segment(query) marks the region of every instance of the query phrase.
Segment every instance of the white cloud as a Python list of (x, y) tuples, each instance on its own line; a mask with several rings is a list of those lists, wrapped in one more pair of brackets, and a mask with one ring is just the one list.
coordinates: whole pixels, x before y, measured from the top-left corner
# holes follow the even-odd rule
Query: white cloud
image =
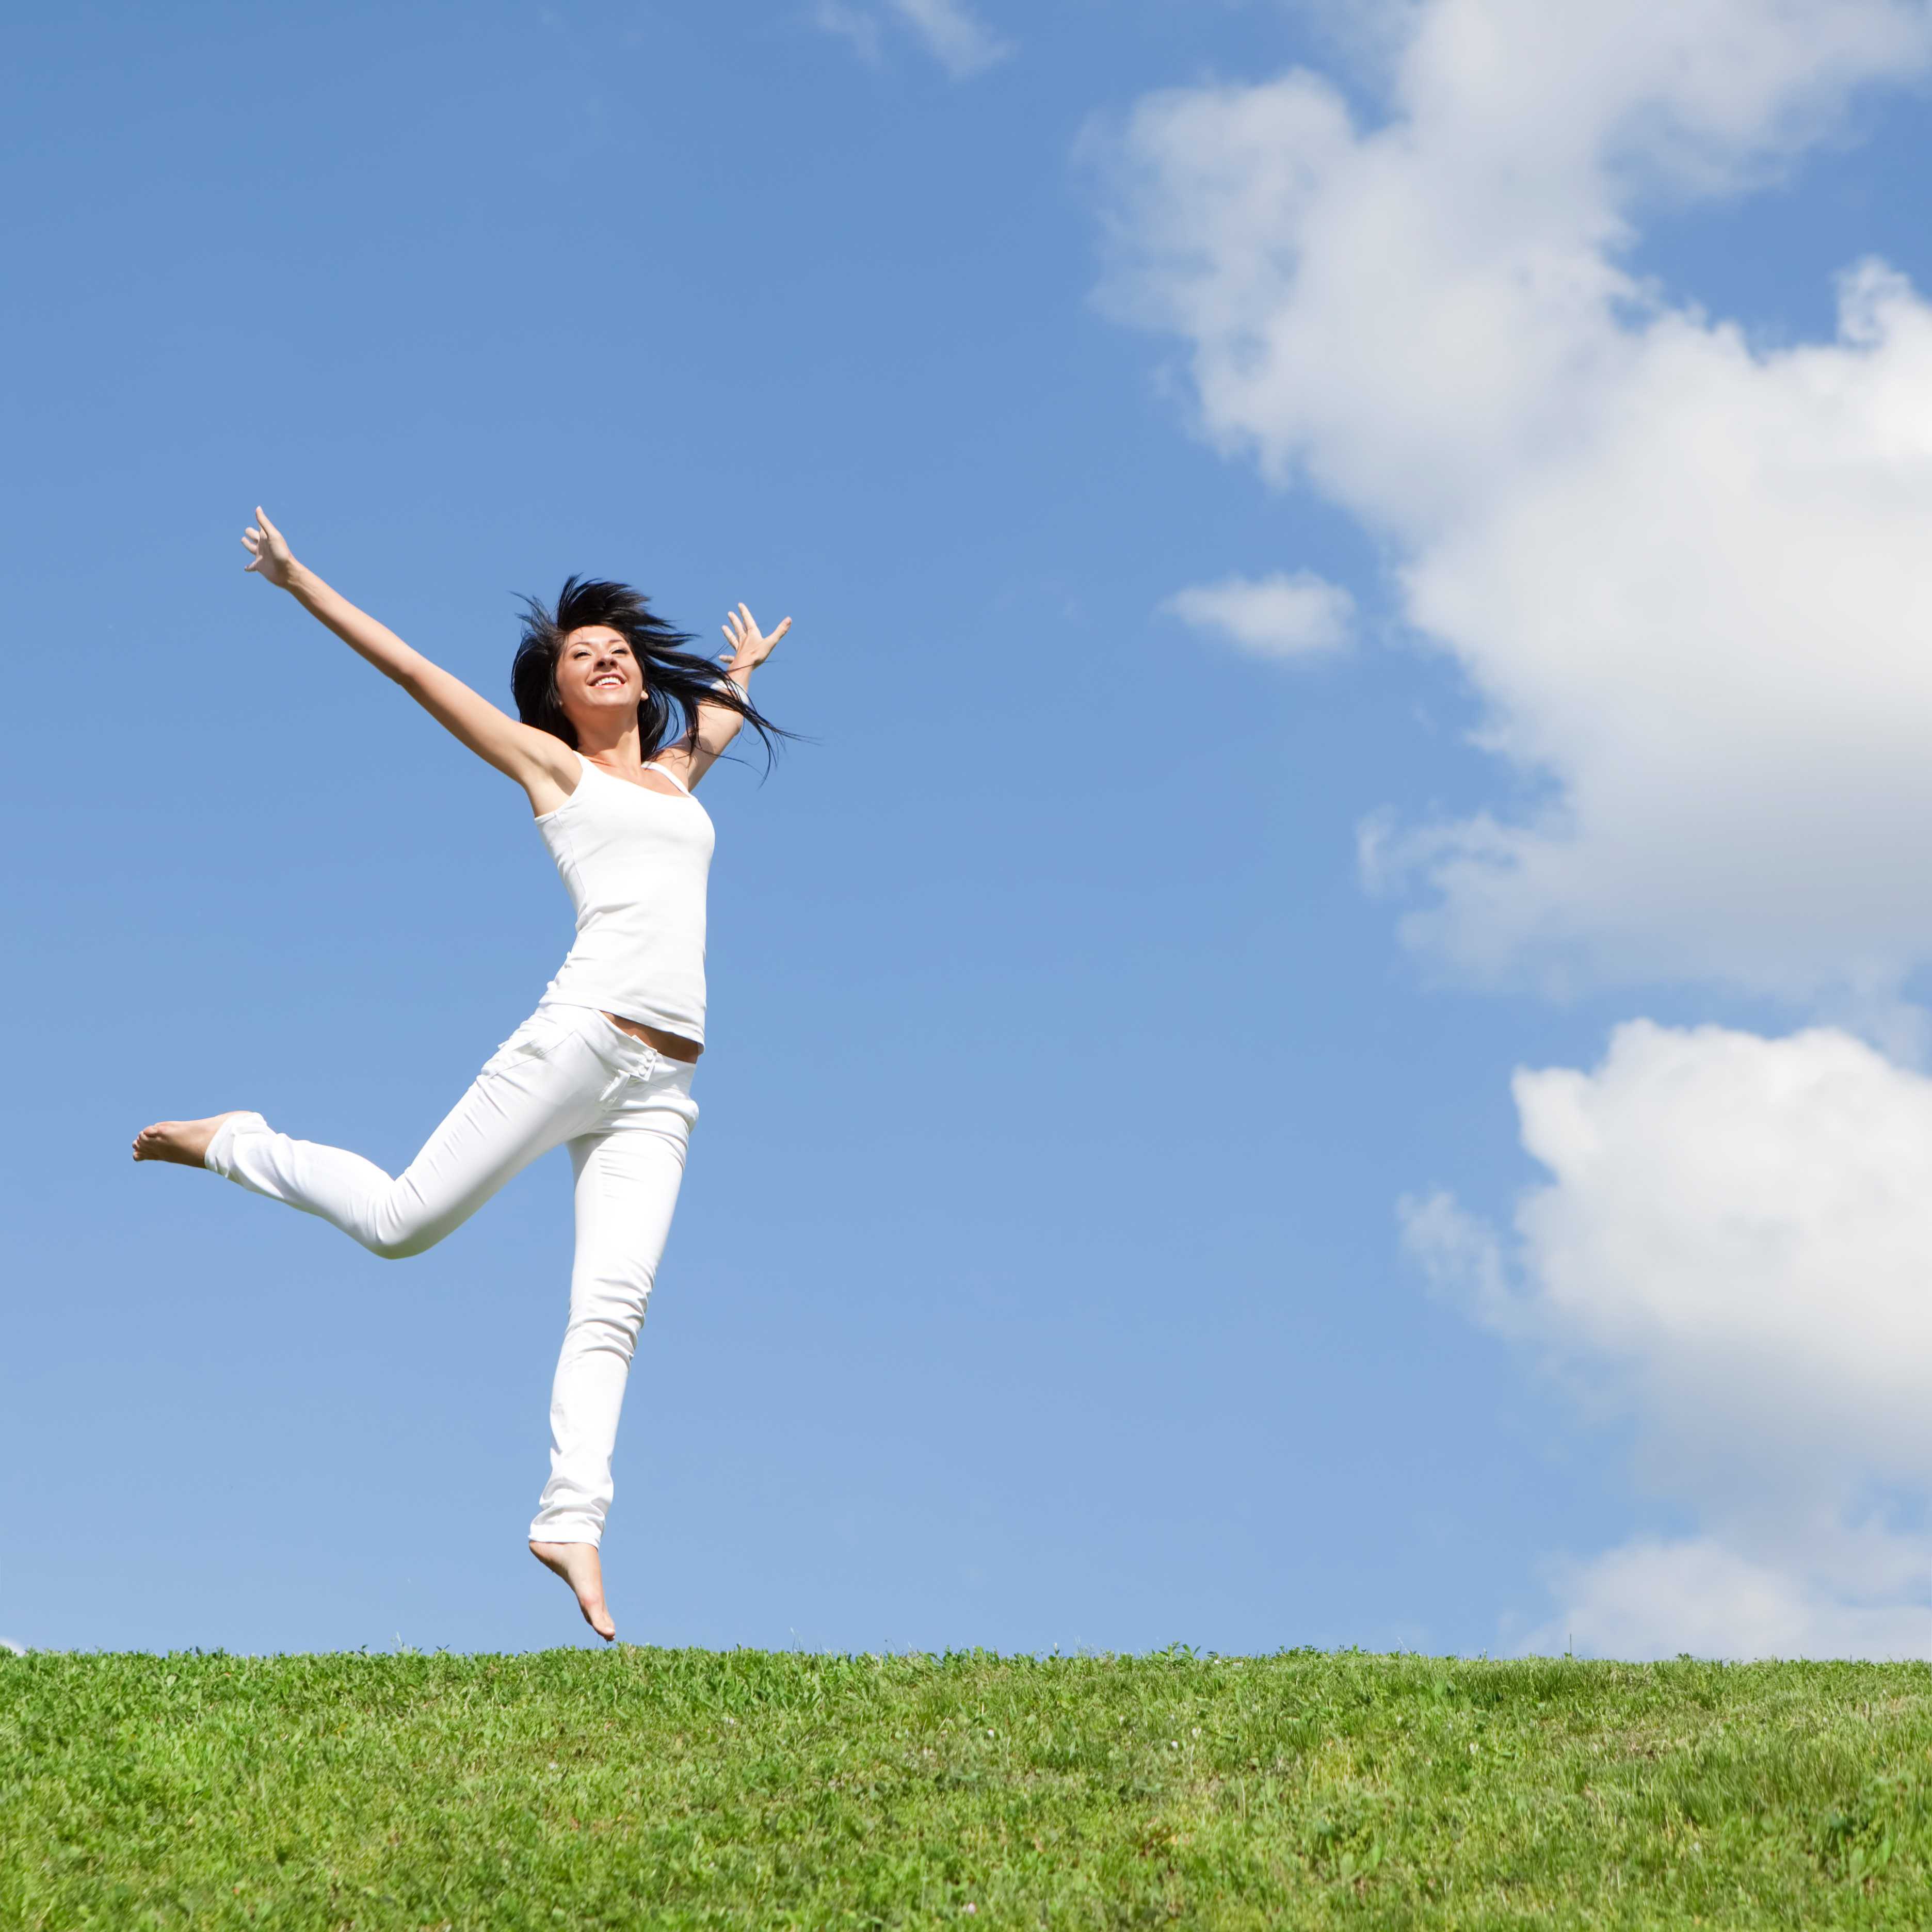
[(1390, 548), (1407, 616), (1461, 664), (1487, 708), (1480, 743), (1546, 789), (1541, 809), (1371, 832), (1375, 877), (1426, 896), (1404, 922), (1409, 942), (1472, 977), (1611, 980), (1682, 976), (1880, 1002), (1932, 950), (1932, 905), (1917, 855), (1932, 824), (1932, 307), (1880, 262), (1848, 269), (1834, 340), (1774, 351), (1635, 280), (1625, 266), (1639, 214), (1656, 196), (1720, 194), (1766, 182), (1831, 124), (1860, 86), (1921, 74), (1932, 58), (1932, 22), (1922, 0), (1424, 0), (1378, 16), (1412, 23), (1393, 70), (1386, 124), (1364, 131), (1335, 87), (1313, 74), (1149, 97), (1116, 142), (1115, 308), (1186, 344), (1204, 434), (1279, 482), (1300, 476), (1352, 512)]
[[(1312, 74), (1150, 97), (1116, 141), (1115, 309), (1184, 343), (1204, 434), (1278, 484), (1302, 480), (1358, 517), (1383, 547), (1407, 618), (1460, 665), (1486, 712), (1479, 740), (1538, 806), (1419, 826), (1372, 819), (1362, 836), (1366, 878), (1421, 896), (1403, 924), (1409, 943), (1474, 979), (1724, 981), (1806, 999), (1907, 1058), (1924, 1053), (1925, 1021), (1898, 998), (1904, 976), (1932, 959), (1932, 904), (1918, 859), (1932, 815), (1932, 306), (1882, 262), (1847, 264), (1832, 339), (1776, 350), (1636, 279), (1628, 266), (1647, 207), (1770, 185), (1867, 86), (1922, 76), (1932, 62), (1932, 10), (1912, 0), (1383, 0), (1373, 23), (1394, 28), (1383, 124), (1364, 128), (1336, 88)], [(1508, 1242), (1444, 1196), (1405, 1205), (1409, 1247), (1478, 1321), (1537, 1354), (1593, 1418), (1627, 1414), (1646, 1484), (1693, 1528), (1565, 1564), (1539, 1648), (1932, 1655), (1932, 1081), (1828, 1026), (1780, 1040), (1636, 1023), (1619, 1030), (1600, 1068), (1518, 1076), (1524, 1142), (1552, 1178), (1522, 1202)]]
[(1701, 1533), (1677, 1543), (1642, 1539), (1559, 1575), (1565, 1610), (1536, 1640), (1539, 1646), (1629, 1652), (1932, 1654), (1932, 1539), (1923, 1524), (1932, 1485), (1932, 1406), (1924, 1393), (1932, 1334), (1932, 1082), (1842, 1032), (1820, 1028), (1776, 1040), (1712, 1027), (1679, 1031), (1638, 1021), (1618, 1029), (1599, 1069), (1519, 1072), (1514, 1084), (1525, 1145), (1552, 1177), (1519, 1203), (1510, 1252), (1445, 1196), (1404, 1205), (1409, 1250), (1486, 1326), (1539, 1351), (1598, 1408), (1615, 1403), (1634, 1420), (1640, 1472), (1653, 1491), (1694, 1515)]
[(1009, 44), (998, 38), (960, 0), (889, 0), (892, 8), (915, 31), (932, 52), (956, 79), (970, 78), (1004, 59), (1012, 50)]
[(1638, 1540), (1588, 1563), (1561, 1568), (1552, 1578), (1567, 1609), (1529, 1640), (1526, 1649), (1542, 1654), (1573, 1647), (1585, 1654), (1646, 1658), (1689, 1652), (1702, 1656), (1892, 1658), (1932, 1657), (1932, 1608), (1922, 1598), (1932, 1547), (1923, 1537), (1876, 1538), (1864, 1564), (1825, 1568), (1815, 1552), (1794, 1552), (1781, 1563), (1756, 1562), (1712, 1538), (1668, 1543)]
[(1290, 575), (1278, 574), (1257, 580), (1236, 578), (1182, 590), (1166, 601), (1162, 608), (1196, 628), (1219, 632), (1249, 652), (1268, 657), (1299, 657), (1334, 652), (1348, 643), (1355, 606), (1348, 591), (1305, 571)]
[(878, 64), (881, 57), (880, 24), (875, 17), (839, 0), (817, 0), (812, 14), (813, 23), (821, 30), (848, 40), (862, 59), (869, 64)]
[[(972, 78), (1007, 58), (1013, 49), (984, 23), (962, 0), (883, 0), (885, 4), (956, 80)], [(816, 0), (812, 17), (816, 26), (850, 40), (862, 58), (875, 64), (881, 57), (880, 20), (875, 13), (841, 0)]]

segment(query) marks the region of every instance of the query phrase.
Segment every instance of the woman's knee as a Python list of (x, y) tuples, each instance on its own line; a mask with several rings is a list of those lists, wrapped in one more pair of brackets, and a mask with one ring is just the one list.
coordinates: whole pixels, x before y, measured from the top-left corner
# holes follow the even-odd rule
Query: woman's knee
[(426, 1254), (444, 1237), (461, 1226), (466, 1215), (432, 1210), (408, 1183), (398, 1183), (391, 1193), (377, 1202), (369, 1216), (369, 1229), (363, 1236), (363, 1246), (382, 1262), (408, 1262), (410, 1255)]
[(574, 1308), (566, 1329), (566, 1346), (572, 1353), (609, 1353), (628, 1363), (632, 1358), (646, 1315), (649, 1290), (641, 1295), (604, 1296), (587, 1306), (580, 1304)]
[(398, 1260), (417, 1256), (438, 1244), (451, 1230), (448, 1225), (435, 1222), (419, 1214), (411, 1214), (405, 1208), (379, 1214), (363, 1244), (374, 1256), (386, 1260)]

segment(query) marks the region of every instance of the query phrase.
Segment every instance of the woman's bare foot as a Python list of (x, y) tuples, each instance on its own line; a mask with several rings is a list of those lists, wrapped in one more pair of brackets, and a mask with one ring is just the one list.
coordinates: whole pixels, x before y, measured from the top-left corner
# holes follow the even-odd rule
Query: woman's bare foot
[(149, 1126), (136, 1136), (132, 1144), (133, 1157), (135, 1161), (155, 1160), (196, 1167), (204, 1166), (206, 1154), (218, 1129), (238, 1109), (194, 1121), (161, 1121)]
[(607, 1642), (615, 1639), (615, 1625), (606, 1606), (603, 1593), (599, 1550), (596, 1544), (578, 1542), (560, 1543), (530, 1541), (531, 1552), (542, 1564), (563, 1580), (573, 1590), (586, 1623)]

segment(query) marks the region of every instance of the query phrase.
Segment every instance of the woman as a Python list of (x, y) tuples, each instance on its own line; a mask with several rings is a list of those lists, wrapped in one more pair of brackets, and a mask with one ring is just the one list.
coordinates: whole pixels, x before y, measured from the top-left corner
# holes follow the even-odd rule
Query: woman
[(746, 681), (790, 627), (789, 617), (766, 636), (742, 604), (727, 619), (724, 671), (681, 648), (692, 641), (650, 614), (645, 598), (620, 584), (568, 580), (554, 613), (532, 601), (512, 673), (518, 722), (422, 656), (299, 564), (260, 508), (244, 538), (250, 570), (280, 587), (415, 699), (468, 748), (522, 786), (577, 910), (577, 940), (532, 1016), (502, 1046), (404, 1173), (394, 1179), (357, 1154), (284, 1136), (248, 1111), (148, 1126), (134, 1141), (134, 1158), (205, 1167), (256, 1192), (324, 1218), (386, 1258), (419, 1254), (450, 1233), (531, 1160), (567, 1144), (575, 1170), (576, 1246), (568, 1321), (553, 1388), (550, 1474), (530, 1533), (532, 1553), (571, 1586), (587, 1622), (608, 1642), (616, 1633), (602, 1592), (599, 1544), (612, 1490), (610, 1464), (627, 1372), (673, 1214), (692, 1122), (692, 1072), (704, 1048), (705, 891), (714, 830), (691, 791), (745, 722), (771, 747), (779, 733), (749, 701)]

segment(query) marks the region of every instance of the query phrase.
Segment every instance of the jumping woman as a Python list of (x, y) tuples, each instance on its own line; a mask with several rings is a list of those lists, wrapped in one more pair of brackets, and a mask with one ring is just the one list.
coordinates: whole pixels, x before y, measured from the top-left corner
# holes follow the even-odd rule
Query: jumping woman
[(522, 787), (577, 911), (577, 939), (533, 1014), (500, 1049), (400, 1178), (351, 1152), (286, 1137), (250, 1111), (148, 1126), (134, 1142), (134, 1158), (206, 1168), (257, 1192), (325, 1219), (384, 1258), (416, 1256), (443, 1239), (530, 1162), (561, 1144), (574, 1162), (576, 1240), (569, 1315), (552, 1392), (550, 1472), (530, 1532), (532, 1554), (569, 1584), (590, 1625), (608, 1642), (616, 1633), (603, 1594), (598, 1546), (612, 1492), (610, 1460), (630, 1363), (672, 1218), (696, 1111), (690, 1087), (704, 1040), (706, 886), (715, 832), (692, 790), (745, 723), (771, 747), (781, 733), (749, 701), (746, 682), (790, 628), (789, 617), (766, 636), (741, 603), (723, 626), (730, 647), (722, 668), (685, 649), (693, 640), (650, 614), (646, 598), (622, 584), (568, 579), (553, 611), (531, 600), (512, 673), (517, 722), (345, 599), (294, 559), (284, 537), (260, 508), (244, 538), (252, 571), (279, 587), (412, 697), (466, 747)]

